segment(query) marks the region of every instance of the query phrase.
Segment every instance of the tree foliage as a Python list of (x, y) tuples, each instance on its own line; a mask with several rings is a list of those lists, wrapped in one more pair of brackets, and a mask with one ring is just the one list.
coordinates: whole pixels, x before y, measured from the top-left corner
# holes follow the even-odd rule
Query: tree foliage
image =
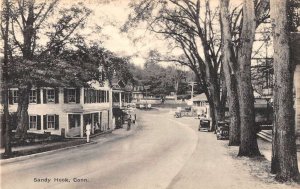
[(132, 5), (134, 11), (132, 15), (130, 15), (129, 20), (123, 29), (125, 30), (135, 26), (141, 22), (146, 21), (148, 25), (148, 29), (165, 37), (166, 40), (170, 41), (172, 48), (179, 48), (182, 52), (182, 56), (168, 58), (166, 59), (172, 62), (176, 62), (191, 68), (197, 77), (197, 80), (204, 91), (209, 101), (212, 110), (213, 124), (213, 130), (217, 119), (221, 114), (219, 111), (226, 108), (220, 108), (220, 88), (218, 74), (220, 67), (221, 60), (220, 41), (221, 40), (220, 31), (218, 23), (218, 9), (212, 9), (208, 0), (202, 2), (199, 0), (195, 1), (189, 0), (160, 0), (156, 1), (144, 0)]
[(129, 68), (133, 76), (135, 85), (150, 86), (150, 89), (147, 91), (149, 95), (158, 96), (163, 96), (170, 95), (171, 92), (174, 92), (176, 94), (185, 94), (188, 87), (187, 80), (193, 78), (193, 73), (179, 69), (172, 65), (164, 67), (159, 64), (160, 63), (161, 55), (156, 51), (150, 51), (147, 59), (145, 63), (144, 68), (142, 68), (132, 65)]
[[(82, 82), (82, 78), (89, 75), (80, 73), (78, 68), (84, 64), (73, 61), (69, 61), (69, 59), (64, 59), (62, 55), (64, 50), (68, 50), (68, 48), (76, 36), (76, 30), (84, 25), (86, 19), (91, 12), (81, 4), (75, 5), (67, 9), (62, 9), (58, 8), (59, 1), (55, 0), (42, 2), (27, 0), (12, 1), (8, 8), (9, 9), (10, 25), (9, 29), (1, 26), (2, 31), (2, 35), (8, 30), (9, 34), (8, 39), (9, 69), (9, 76), (14, 85), (19, 88), (19, 98), (17, 114), (18, 118), (17, 136), (24, 138), (28, 128), (28, 96), (32, 86), (40, 86), (45, 84), (56, 85), (70, 85), (71, 83)], [(82, 68), (87, 68), (86, 63)]]

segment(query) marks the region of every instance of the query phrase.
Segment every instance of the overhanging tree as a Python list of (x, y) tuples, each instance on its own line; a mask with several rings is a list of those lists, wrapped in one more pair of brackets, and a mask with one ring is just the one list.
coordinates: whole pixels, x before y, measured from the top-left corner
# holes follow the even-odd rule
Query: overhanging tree
[[(12, 48), (10, 52), (11, 57), (17, 56), (18, 58), (13, 61), (15, 66), (24, 68), (24, 70), (19, 72), (20, 79), (16, 83), (18, 87), (19, 97), (17, 115), (18, 119), (18, 123), (16, 136), (21, 138), (25, 137), (28, 127), (28, 115), (29, 93), (35, 82), (30, 76), (37, 71), (34, 71), (41, 61), (45, 59), (49, 54), (53, 55), (58, 54), (62, 47), (69, 43), (76, 29), (83, 26), (87, 17), (90, 13), (90, 10), (79, 4), (62, 10), (58, 16), (58, 20), (55, 24), (49, 25), (50, 16), (54, 15), (54, 10), (58, 8), (58, 0), (53, 0), (49, 2), (43, 2), (39, 3), (35, 1), (27, 0), (19, 0), (13, 2), (10, 7), (11, 15), (11, 28), (9, 29)], [(47, 45), (42, 47), (39, 42), (40, 38), (48, 39)], [(42, 31), (45, 31), (45, 26), (49, 26), (50, 30), (46, 34), (42, 35)], [(47, 80), (47, 78), (39, 78), (43, 80)]]
[(99, 43), (96, 42), (90, 45), (82, 44), (76, 45), (77, 48), (84, 53), (83, 59), (84, 61), (93, 63), (94, 65), (98, 65), (99, 75), (97, 80), (101, 83), (105, 80), (108, 80), (110, 86), (112, 87), (113, 82), (112, 84), (114, 78), (121, 80), (127, 84), (128, 83), (134, 83), (134, 79), (132, 74), (129, 69), (130, 65), (130, 57), (125, 57), (119, 56), (101, 46)]
[(237, 89), (237, 82), (235, 77), (234, 77), (236, 69), (237, 63), (233, 54), (234, 50), (234, 45), (232, 41), (231, 18), (229, 12), (229, 0), (220, 0), (220, 20), (221, 24), (222, 42), (223, 66), (225, 81), (227, 86), (229, 111), (230, 115), (230, 121), (229, 144), (231, 146), (238, 146), (240, 143), (240, 122), (239, 107), (239, 103)]
[(220, 102), (220, 91), (219, 72), (221, 60), (220, 53), (220, 35), (217, 34), (218, 28), (215, 24), (218, 17), (217, 11), (212, 11), (210, 6), (209, 1), (205, 1), (204, 5), (200, 7), (200, 1), (177, 0), (153, 1), (145, 0), (133, 5), (134, 11), (135, 11), (134, 16), (129, 16), (129, 24), (125, 25), (125, 28), (135, 25), (141, 21), (148, 21), (149, 29), (153, 32), (163, 35), (166, 39), (171, 40), (175, 47), (182, 50), (184, 58), (167, 58), (171, 61), (173, 61), (189, 67), (195, 72), (198, 81), (204, 90), (209, 102), (212, 111), (213, 125), (212, 131), (217, 121), (223, 119), (222, 112), (225, 108), (219, 106), (226, 104)]
[(255, 117), (254, 112), (254, 99), (251, 78), (251, 58), (253, 42), (256, 28), (269, 16), (268, 13), (269, 1), (266, 0), (243, 2), (242, 8), (236, 7), (230, 14), (228, 9), (229, 1), (225, 0), (220, 0), (221, 10), (220, 14), (221, 18), (222, 31), (223, 50), (224, 68), (229, 98), (229, 105), (231, 116), (233, 120), (230, 130), (234, 130), (230, 139), (230, 144), (235, 145), (239, 143), (238, 133), (239, 127), (239, 119), (241, 126), (241, 142), (239, 155), (244, 156), (255, 156), (260, 154), (258, 148), (256, 138), (256, 132), (257, 132), (254, 121)]

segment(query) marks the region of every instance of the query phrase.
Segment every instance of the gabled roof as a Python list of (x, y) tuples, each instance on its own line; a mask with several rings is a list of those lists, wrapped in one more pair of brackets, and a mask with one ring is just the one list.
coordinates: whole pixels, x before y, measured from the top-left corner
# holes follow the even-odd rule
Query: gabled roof
[(198, 95), (197, 94), (194, 98), (193, 96), (193, 101), (207, 101), (207, 98), (205, 94), (203, 93)]

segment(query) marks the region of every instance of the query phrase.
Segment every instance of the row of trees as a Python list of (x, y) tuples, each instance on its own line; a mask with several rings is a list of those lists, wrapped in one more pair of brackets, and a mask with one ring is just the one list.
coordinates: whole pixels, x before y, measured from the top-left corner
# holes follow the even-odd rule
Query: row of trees
[(186, 91), (189, 90), (188, 81), (192, 81), (194, 77), (193, 72), (189, 71), (184, 71), (178, 67), (171, 65), (164, 67), (159, 64), (161, 60), (161, 55), (156, 51), (150, 51), (147, 59), (143, 68), (133, 65), (132, 64), (129, 70), (132, 74), (134, 78), (134, 85), (141, 86), (149, 86), (149, 89), (147, 89), (147, 95), (155, 96), (159, 97), (163, 97), (171, 94), (172, 91), (176, 95), (180, 95), (182, 96), (186, 95)]
[(132, 76), (128, 71), (127, 67), (129, 63), (129, 59), (118, 56), (102, 47), (100, 41), (89, 45), (79, 31), (85, 27), (86, 21), (91, 13), (89, 9), (82, 4), (75, 4), (69, 7), (63, 8), (59, 8), (59, 0), (53, 0), (45, 2), (27, 0), (20, 0), (14, 1), (6, 0), (2, 2), (1, 21), (1, 36), (4, 42), (4, 60), (1, 66), (3, 75), (2, 101), (4, 110), (3, 123), (1, 130), (1, 138), (5, 138), (5, 155), (9, 156), (11, 152), (10, 140), (11, 136), (11, 130), (9, 121), (8, 100), (8, 87), (14, 87), (18, 88), (19, 97), (18, 100), (16, 137), (21, 140), (25, 139), (28, 128), (28, 116), (29, 94), (33, 87), (80, 87), (84, 86), (88, 87), (88, 81), (95, 80), (101, 83), (107, 78), (111, 83), (113, 75), (121, 78), (127, 82), (132, 80)]
[(297, 163), (294, 122), (293, 99), (292, 100), (293, 68), (289, 60), (289, 40), (290, 30), (294, 24), (291, 5), (295, 5), (294, 1), (290, 0), (285, 1), (273, 0), (271, 7), (269, 0), (257, 0), (253, 1), (243, 0), (241, 4), (230, 10), (229, 5), (229, 0), (219, 0), (219, 6), (212, 7), (209, 0), (202, 1), (198, 0), (145, 0), (131, 4), (133, 10), (122, 30), (127, 31), (135, 27), (142, 22), (146, 22), (150, 31), (165, 37), (172, 47), (181, 49), (182, 56), (166, 56), (164, 59), (187, 66), (195, 73), (197, 79), (208, 99), (214, 126), (217, 121), (224, 119), (225, 101), (228, 96), (229, 111), (231, 117), (229, 145), (239, 145), (239, 156), (245, 156), (252, 157), (260, 155), (257, 142), (256, 135), (253, 88), (251, 78), (251, 58), (256, 28), (270, 17), (269, 11), (273, 11), (272, 18), (274, 26), (274, 74), (275, 78), (274, 83), (274, 113), (275, 117), (274, 122), (272, 172), (277, 174), (277, 179), (284, 180), (299, 179), (299, 174)]

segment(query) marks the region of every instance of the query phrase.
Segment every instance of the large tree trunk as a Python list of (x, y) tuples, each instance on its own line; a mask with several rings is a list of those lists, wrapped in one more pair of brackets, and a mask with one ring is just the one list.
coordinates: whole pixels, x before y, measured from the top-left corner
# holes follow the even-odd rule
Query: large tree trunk
[(222, 65), (221, 70), (221, 79), (222, 83), (221, 84), (222, 90), (220, 100), (220, 120), (225, 120), (226, 107), (227, 97), (227, 88), (225, 78), (223, 67)]
[(32, 86), (26, 85), (22, 87), (19, 87), (19, 97), (17, 113), (17, 121), (16, 138), (18, 138), (22, 140), (25, 138), (27, 133), (29, 120), (28, 113), (29, 98), (29, 94), (31, 87)]
[[(228, 88), (227, 90), (228, 94), (228, 101), (230, 117), (229, 138), (229, 146), (239, 146), (240, 144), (240, 121), (239, 106), (239, 102), (237, 90), (237, 83), (235, 78), (234, 75), (230, 74), (230, 71), (229, 64), (228, 60), (224, 60), (224, 68), (226, 80), (226, 84)], [(224, 59), (226, 56), (225, 54)], [(226, 53), (227, 52), (223, 53), (226, 54)]]
[(10, 6), (8, 0), (7, 0), (2, 4), (3, 6), (3, 10), (5, 10), (4, 14), (5, 18), (5, 27), (3, 39), (4, 41), (4, 58), (2, 70), (3, 72), (2, 76), (3, 82), (2, 96), (3, 110), (4, 114), (2, 119), (5, 120), (0, 124), (4, 124), (1, 130), (2, 136), (5, 140), (4, 139), (5, 145), (4, 144), (5, 149), (5, 153), (4, 151), (5, 156), (10, 156), (12, 152), (11, 145), (11, 129), (9, 121), (8, 92), (8, 53), (9, 47), (8, 43), (9, 27), (9, 10)]
[(251, 157), (260, 155), (257, 142), (256, 130), (255, 125), (254, 100), (253, 90), (251, 80), (251, 59), (252, 49), (255, 33), (255, 20), (254, 1), (244, 0), (243, 5), (243, 23), (242, 27), (239, 52), (238, 53), (238, 62), (239, 64), (237, 77), (238, 85), (239, 102), (240, 107), (241, 129), (241, 142), (239, 150), (239, 156), (246, 156)]
[(215, 106), (215, 102), (214, 104), (212, 96), (208, 93), (210, 92), (205, 92), (206, 96), (207, 97), (209, 106), (211, 122), (212, 122), (211, 124), (210, 131), (215, 131), (216, 128), (215, 128), (217, 121), (216, 115), (217, 115), (216, 109)]
[(241, 138), (240, 131), (240, 120), (239, 103), (237, 89), (237, 83), (235, 79), (235, 77), (230, 75), (228, 79), (230, 80), (228, 84), (230, 87), (230, 91), (228, 92), (229, 98), (229, 110), (231, 117), (230, 122), (229, 141), (229, 146), (236, 146), (240, 145), (240, 136)]
[[(19, 86), (19, 99), (17, 113), (18, 125), (17, 123), (16, 137), (20, 138), (22, 141), (26, 136), (28, 128), (28, 121), (29, 123), (28, 117), (29, 95), (29, 93), (31, 88), (31, 84), (29, 81), (28, 83), (24, 83)], [(35, 22), (34, 15), (34, 1), (29, 1), (28, 5), (28, 14), (26, 22), (26, 25), (24, 26), (23, 35), (24, 42), (22, 50), (23, 58), (24, 61), (29, 61), (33, 59), (33, 51), (34, 49), (32, 48), (34, 39), (36, 36), (35, 37), (34, 23)], [(26, 81), (25, 77), (24, 80)]]
[(210, 73), (212, 68), (207, 68), (206, 74), (208, 86), (209, 99), (208, 99), (210, 107), (212, 111), (212, 115), (211, 116), (213, 120), (211, 131), (215, 131), (216, 127), (216, 124), (220, 121), (222, 116), (221, 117), (220, 99), (220, 90), (217, 78), (217, 75), (214, 75)]
[(239, 105), (237, 89), (237, 83), (234, 75), (236, 68), (233, 67), (233, 65), (236, 65), (236, 60), (233, 53), (232, 38), (230, 27), (230, 16), (228, 8), (229, 4), (229, 0), (220, 0), (220, 10), (222, 42), (223, 66), (225, 81), (227, 87), (228, 99), (229, 110), (230, 116), (229, 146), (236, 146), (240, 145), (240, 124)]
[(293, 106), (293, 75), (294, 71), (292, 63), (290, 59), (290, 42), (289, 37), (290, 33), (287, 19), (288, 1), (274, 0), (271, 3), (271, 13), (274, 23), (274, 74), (274, 117), (273, 142), (271, 171), (276, 174), (276, 179), (281, 181), (300, 180), (299, 170), (298, 169), (297, 158), (295, 128), (295, 114)]

